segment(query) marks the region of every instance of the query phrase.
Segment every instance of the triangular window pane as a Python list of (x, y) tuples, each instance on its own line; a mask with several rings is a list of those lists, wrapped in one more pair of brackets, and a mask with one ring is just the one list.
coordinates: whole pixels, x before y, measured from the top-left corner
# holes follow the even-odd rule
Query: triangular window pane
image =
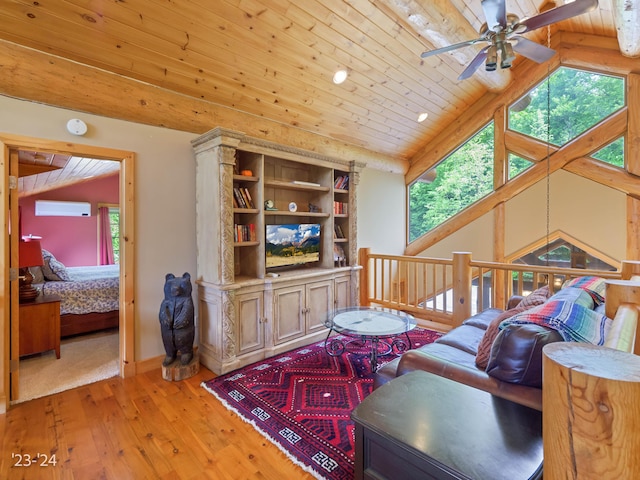
[(413, 241), (444, 222), (493, 191), (493, 160), (494, 126), (492, 121), (432, 169), (427, 172), (408, 187), (409, 210), (409, 242)]
[(522, 158), (514, 154), (510, 153), (508, 159), (508, 178), (511, 179), (518, 175), (533, 165), (533, 162)]
[(617, 269), (605, 261), (590, 254), (581, 248), (576, 246), (569, 241), (562, 238), (558, 238), (545, 245), (541, 246), (513, 261), (515, 263), (530, 265), (546, 266), (568, 268), (576, 268), (607, 271), (612, 271)]
[(625, 105), (625, 83), (623, 78), (564, 67), (560, 67), (541, 83), (509, 107), (508, 122), (511, 130), (560, 146), (565, 144), (600, 122)]
[(611, 143), (594, 153), (592, 157), (615, 166), (622, 168), (624, 168), (624, 137), (620, 137), (620, 138)]

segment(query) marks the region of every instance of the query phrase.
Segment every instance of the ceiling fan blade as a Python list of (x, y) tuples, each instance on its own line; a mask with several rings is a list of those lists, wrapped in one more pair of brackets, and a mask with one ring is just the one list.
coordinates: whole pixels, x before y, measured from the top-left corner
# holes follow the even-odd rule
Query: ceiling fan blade
[(495, 32), (505, 30), (507, 25), (506, 16), (505, 0), (482, 0), (481, 4), (482, 6), (488, 29)]
[(479, 52), (460, 75), (459, 74), (458, 80), (463, 80), (468, 78), (472, 76), (475, 72), (485, 61), (487, 56), (487, 52), (490, 46), (486, 46)]
[(522, 21), (513, 29), (520, 34), (533, 30), (576, 16), (589, 12), (598, 6), (598, 0), (577, 0), (554, 8)]
[(465, 46), (472, 45), (478, 42), (487, 40), (481, 37), (479, 38), (462, 42), (450, 45), (440, 48), (433, 50), (423, 52), (421, 55), (422, 58), (426, 58), (430, 56), (439, 54), (454, 50)]
[(553, 57), (556, 52), (554, 50), (520, 36), (515, 36), (511, 39), (517, 41), (513, 46), (513, 50), (527, 58), (528, 58), (538, 63), (542, 63), (547, 61)]

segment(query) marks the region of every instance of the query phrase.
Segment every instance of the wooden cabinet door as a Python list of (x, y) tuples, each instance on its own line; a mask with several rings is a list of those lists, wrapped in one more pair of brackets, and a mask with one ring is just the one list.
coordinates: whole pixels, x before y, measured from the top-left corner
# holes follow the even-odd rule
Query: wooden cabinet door
[(338, 309), (346, 308), (352, 306), (351, 301), (351, 280), (350, 276), (344, 276), (335, 278), (335, 308)]
[(334, 284), (332, 280), (317, 282), (306, 285), (306, 333), (312, 333), (325, 328), (325, 322), (334, 309), (333, 296), (333, 292)]
[(274, 343), (277, 344), (292, 340), (305, 334), (305, 285), (286, 287), (278, 289), (274, 291)]
[(236, 314), (238, 329), (237, 333), (238, 337), (237, 343), (238, 347), (238, 354), (241, 354), (264, 348), (265, 344), (264, 333), (264, 324), (263, 320), (264, 316), (263, 309), (264, 295), (262, 291), (255, 292), (236, 295)]

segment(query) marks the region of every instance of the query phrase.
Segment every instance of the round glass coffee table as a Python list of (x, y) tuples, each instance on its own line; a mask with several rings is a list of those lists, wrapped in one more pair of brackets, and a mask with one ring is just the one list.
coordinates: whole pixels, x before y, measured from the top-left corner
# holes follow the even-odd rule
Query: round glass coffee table
[[(411, 342), (408, 332), (416, 327), (416, 320), (412, 315), (393, 309), (373, 307), (351, 307), (334, 311), (332, 317), (326, 321), (326, 326), (330, 329), (325, 342), (325, 349), (330, 356), (339, 356), (344, 352), (349, 344), (356, 342), (359, 348), (369, 343), (371, 347), (369, 354), (373, 373), (378, 369), (378, 356), (387, 355), (391, 353), (401, 353), (411, 348)], [(330, 337), (333, 332), (352, 338), (347, 341), (339, 337)]]

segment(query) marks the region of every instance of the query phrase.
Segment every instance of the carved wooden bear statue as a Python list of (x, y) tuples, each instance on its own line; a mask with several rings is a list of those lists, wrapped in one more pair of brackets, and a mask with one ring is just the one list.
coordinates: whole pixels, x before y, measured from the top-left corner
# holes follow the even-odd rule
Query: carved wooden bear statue
[(163, 361), (163, 366), (169, 366), (176, 358), (179, 351), (180, 355), (180, 361), (182, 365), (187, 365), (193, 359), (193, 345), (195, 333), (194, 312), (194, 306), (192, 298), (192, 289), (190, 273), (184, 273), (182, 277), (176, 277), (170, 273), (165, 276), (164, 297), (161, 306), (159, 316), (164, 347), (167, 355)]

